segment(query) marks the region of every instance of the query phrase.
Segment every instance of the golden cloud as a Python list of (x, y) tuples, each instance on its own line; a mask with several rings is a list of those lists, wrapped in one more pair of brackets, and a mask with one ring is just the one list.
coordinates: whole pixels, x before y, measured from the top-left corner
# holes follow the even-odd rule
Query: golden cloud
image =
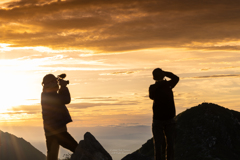
[[(55, 49), (84, 49), (93, 50), (97, 52), (113, 52), (135, 50), (150, 48), (161, 48), (165, 47), (178, 48), (186, 48), (214, 50), (239, 50), (239, 43), (229, 45), (227, 42), (232, 41), (238, 42), (240, 34), (239, 24), (240, 4), (238, 0), (227, 1), (227, 0), (200, 1), (198, 0), (194, 1), (188, 0), (181, 1), (175, 0), (171, 1), (157, 0), (131, 0), (133, 1), (121, 0), (110, 1), (102, 0), (91, 0), (87, 1), (71, 0), (60, 1), (32, 0), (23, 0), (16, 2), (9, 2), (1, 5), (6, 7), (0, 10), (0, 27), (1, 36), (0, 43), (7, 43), (15, 47), (26, 47), (43, 46)], [(219, 42), (221, 42), (222, 46), (218, 46)], [(206, 43), (213, 44), (207, 46)]]

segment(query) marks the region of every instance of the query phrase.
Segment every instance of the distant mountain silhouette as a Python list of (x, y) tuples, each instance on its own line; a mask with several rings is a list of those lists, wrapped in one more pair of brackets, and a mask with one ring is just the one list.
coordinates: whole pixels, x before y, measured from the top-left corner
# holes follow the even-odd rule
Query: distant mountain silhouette
[(46, 160), (46, 156), (41, 152), (34, 147), (28, 142), (21, 138), (16, 137), (16, 136), (9, 133), (0, 131), (0, 160)]
[[(176, 117), (177, 121), (177, 135), (176, 139), (175, 160), (239, 160), (240, 158), (240, 112), (228, 109), (215, 104), (209, 103), (203, 103), (199, 105), (191, 108), (181, 113)], [(121, 160), (153, 160), (153, 142), (151, 138), (139, 149), (131, 154), (126, 156)]]

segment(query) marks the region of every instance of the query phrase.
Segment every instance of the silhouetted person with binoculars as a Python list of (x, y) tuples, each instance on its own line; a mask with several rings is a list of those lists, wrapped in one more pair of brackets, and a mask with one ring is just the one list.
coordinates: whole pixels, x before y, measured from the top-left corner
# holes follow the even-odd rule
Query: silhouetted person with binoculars
[[(153, 119), (152, 128), (154, 144), (154, 160), (165, 160), (167, 155), (167, 160), (173, 160), (174, 158), (174, 148), (175, 130), (175, 126), (176, 124), (174, 118), (176, 115), (174, 100), (174, 98), (172, 90), (178, 82), (179, 81), (179, 77), (170, 72), (168, 72), (164, 71), (159, 68), (155, 68), (152, 73), (153, 75), (153, 79), (156, 81), (155, 84), (150, 85), (149, 90), (149, 96), (153, 101)], [(168, 81), (163, 79), (167, 77), (171, 79)]]
[(63, 80), (66, 76), (65, 74), (59, 75), (61, 76), (56, 77), (52, 74), (47, 74), (43, 79), (42, 86), (43, 84), (43, 91), (41, 95), (42, 114), (45, 134), (47, 147), (47, 160), (58, 160), (58, 154), (60, 145), (65, 148), (70, 150), (70, 151), (74, 152), (78, 144), (74, 138), (67, 132), (67, 123), (72, 122), (72, 120), (68, 110), (65, 105), (70, 103), (71, 99), (69, 91), (67, 87), (68, 81)]

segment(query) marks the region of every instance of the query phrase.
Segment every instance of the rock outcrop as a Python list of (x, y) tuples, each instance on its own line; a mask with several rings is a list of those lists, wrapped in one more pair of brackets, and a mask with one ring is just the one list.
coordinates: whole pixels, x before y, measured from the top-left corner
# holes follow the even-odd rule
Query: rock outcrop
[[(240, 159), (240, 112), (239, 112), (222, 107), (215, 104), (208, 103), (204, 103), (194, 107), (193, 107), (181, 113), (176, 117), (177, 123), (177, 132), (175, 154), (175, 160), (235, 160)], [(149, 160), (153, 159), (153, 142), (151, 138), (147, 143), (146, 143), (138, 150), (133, 153), (126, 156), (121, 160)]]
[(78, 146), (76, 149), (75, 153), (71, 155), (71, 160), (112, 160), (112, 158), (110, 155), (102, 146), (91, 133), (87, 132), (84, 136), (84, 140), (82, 140), (80, 141)]
[(0, 131), (0, 160), (46, 160), (46, 156), (41, 152), (38, 150), (28, 142), (21, 138), (16, 137), (16, 136), (9, 133)]
[(126, 156), (121, 160), (154, 160), (153, 154), (154, 156), (153, 143), (153, 138), (152, 138), (150, 139), (144, 144), (142, 146), (140, 149), (134, 152), (133, 153)]

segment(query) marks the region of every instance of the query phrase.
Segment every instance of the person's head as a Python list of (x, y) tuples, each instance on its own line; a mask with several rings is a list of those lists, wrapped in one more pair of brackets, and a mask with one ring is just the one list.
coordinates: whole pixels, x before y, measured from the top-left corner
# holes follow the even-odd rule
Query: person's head
[(54, 92), (58, 91), (59, 87), (57, 79), (53, 74), (48, 74), (44, 76), (43, 79), (42, 83), (43, 87), (43, 92)]
[(155, 69), (154, 69), (152, 73), (153, 75), (153, 79), (157, 81), (158, 80), (163, 80), (163, 79), (165, 76), (164, 72), (161, 70), (163, 69), (157, 68)]

